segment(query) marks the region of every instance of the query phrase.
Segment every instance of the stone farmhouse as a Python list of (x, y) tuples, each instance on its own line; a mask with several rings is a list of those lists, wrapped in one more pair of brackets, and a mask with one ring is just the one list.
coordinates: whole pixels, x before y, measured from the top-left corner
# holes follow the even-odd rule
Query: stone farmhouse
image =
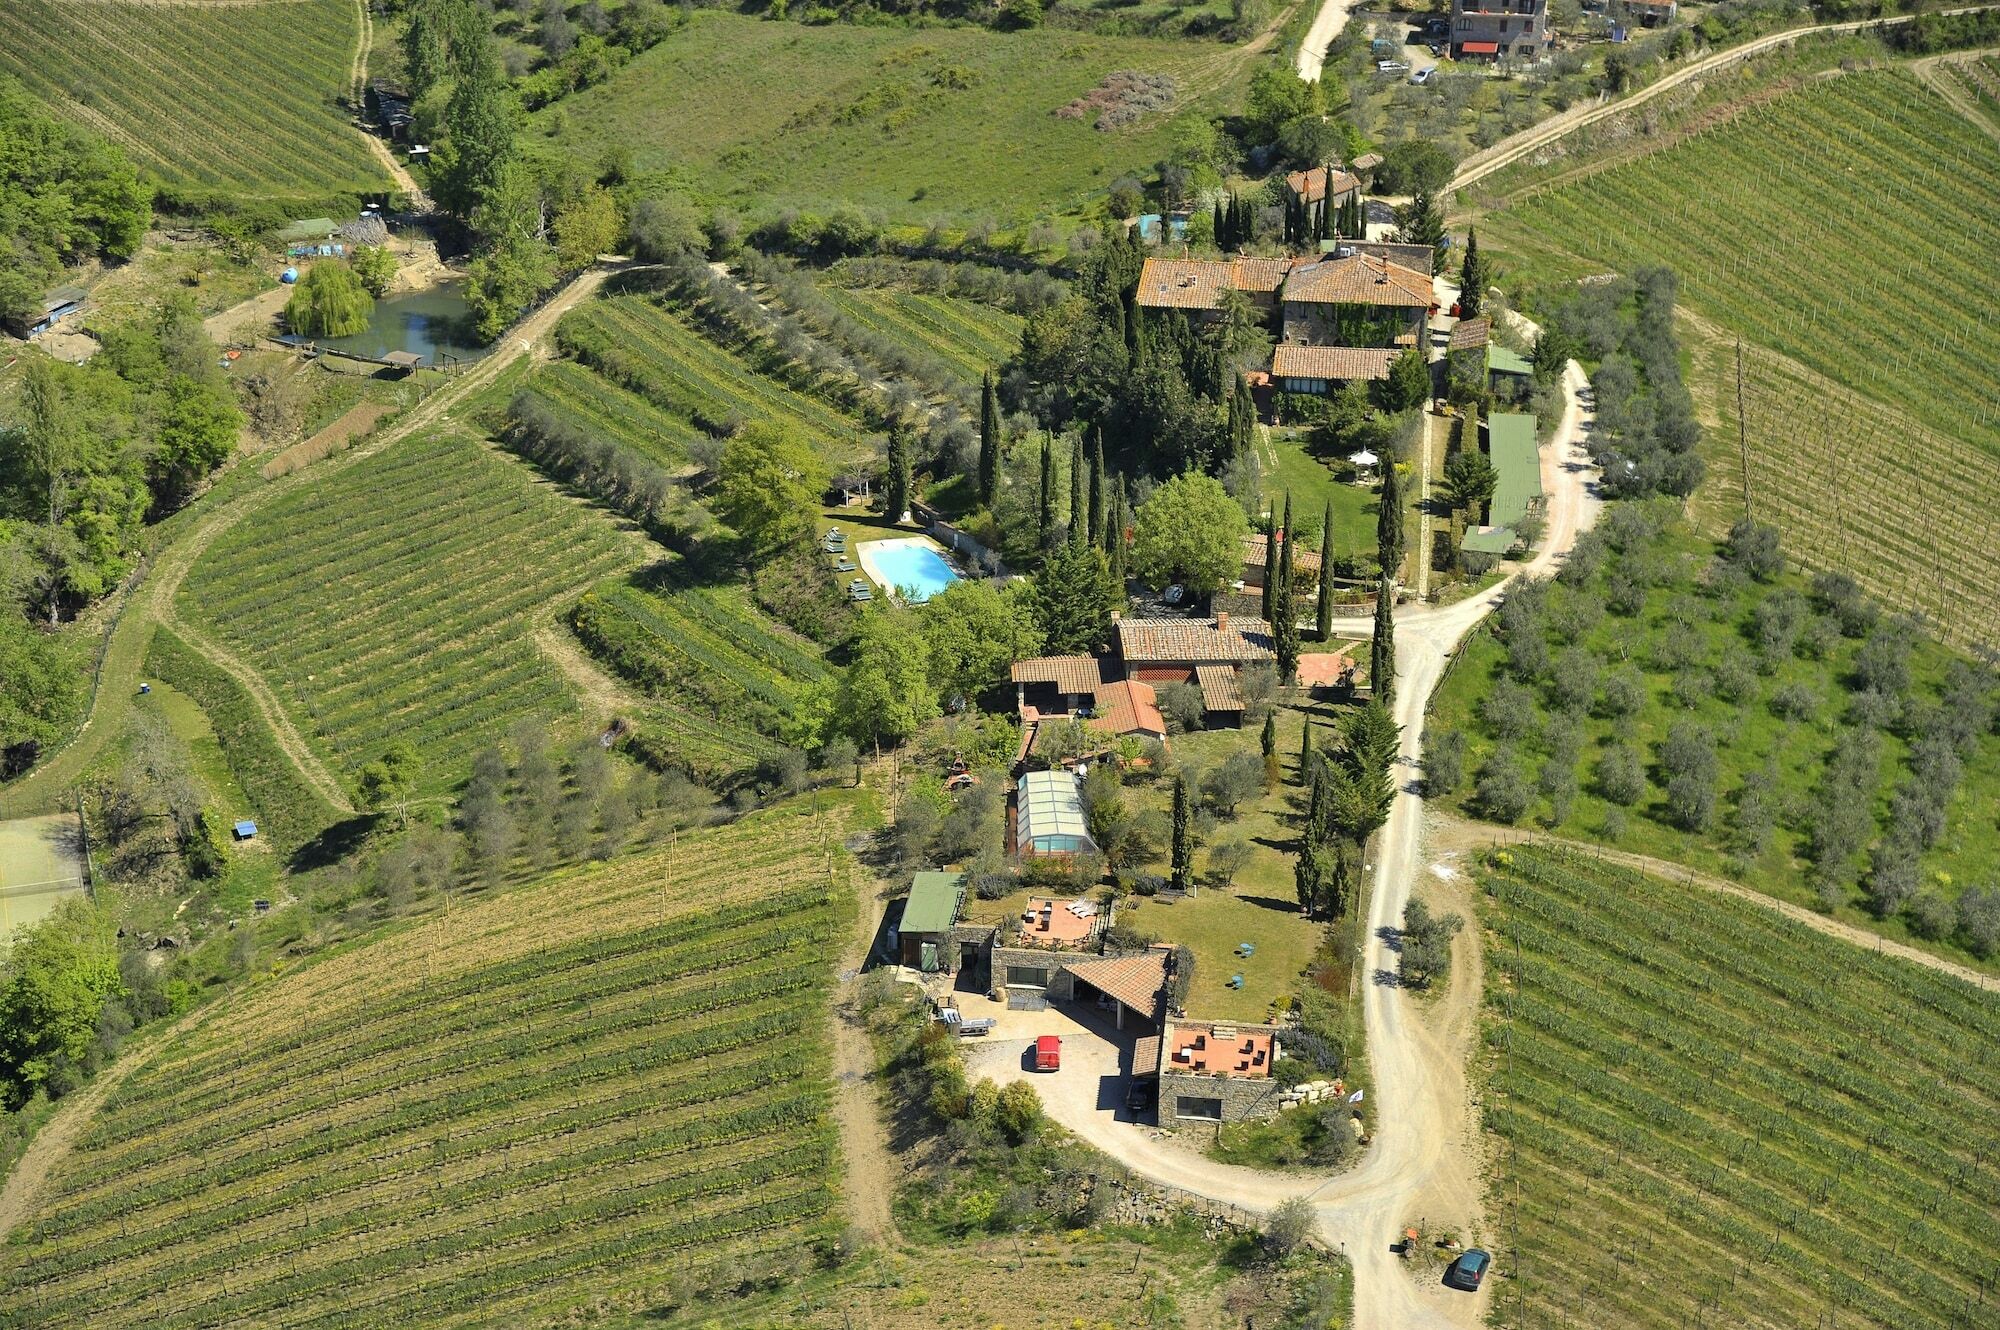
[(1548, 53), (1552, 36), (1547, 23), (1546, 0), (1452, 0), (1450, 51), (1453, 60), (1510, 58), (1523, 61), (1540, 59)]
[(1164, 1022), (1157, 1050), (1159, 1124), (1165, 1128), (1197, 1123), (1233, 1122), (1274, 1114), (1281, 1105), (1282, 1090), (1271, 1074), (1280, 1051), (1278, 1026), (1227, 1024), (1169, 1018)]
[[(1026, 727), (1036, 730), (1050, 720), (1078, 719), (1110, 738), (1127, 734), (1165, 739), (1165, 725), (1157, 706), (1157, 689), (1168, 684), (1187, 683), (1200, 687), (1209, 723), (1239, 724), (1244, 707), (1239, 681), (1242, 668), (1276, 661), (1271, 627), (1261, 619), (1234, 619), (1225, 612), (1210, 619), (1139, 619), (1120, 617), (1114, 623), (1113, 651), (1099, 656), (1037, 657), (1016, 662), (1012, 668), (1020, 715)], [(1023, 755), (1034, 750), (1034, 734), (1024, 740)]]

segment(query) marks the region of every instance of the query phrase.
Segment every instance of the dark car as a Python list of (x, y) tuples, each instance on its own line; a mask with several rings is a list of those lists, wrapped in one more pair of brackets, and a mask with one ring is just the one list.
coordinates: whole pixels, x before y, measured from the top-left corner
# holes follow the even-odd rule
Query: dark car
[(1157, 1086), (1152, 1081), (1135, 1079), (1128, 1087), (1125, 1101), (1127, 1110), (1134, 1115), (1142, 1113), (1151, 1105)]
[(1479, 1288), (1490, 1263), (1490, 1255), (1486, 1250), (1474, 1248), (1464, 1252), (1454, 1261), (1445, 1274), (1444, 1281), (1449, 1286), (1467, 1291), (1474, 1291)]

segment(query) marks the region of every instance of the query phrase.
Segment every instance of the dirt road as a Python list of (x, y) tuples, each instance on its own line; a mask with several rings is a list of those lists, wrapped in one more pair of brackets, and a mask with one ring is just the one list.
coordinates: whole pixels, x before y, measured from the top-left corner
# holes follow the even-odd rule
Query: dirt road
[[(1769, 50), (1812, 36), (1851, 33), (1880, 26), (1895, 26), (1913, 21), (1914, 15), (1903, 15), (1888, 18), (1817, 25), (1782, 31), (1695, 59), (1625, 98), (1576, 107), (1511, 136), (1463, 160), (1449, 189), (1462, 190), (1579, 129), (1640, 105), (1690, 81)], [(1961, 14), (2000, 6), (1976, 4), (1937, 12), (1941, 14)]]
[(1987, 48), (1980, 50), (1954, 52), (1912, 62), (1911, 71), (1927, 86), (1941, 97), (1960, 115), (1996, 142), (2000, 144), (2000, 121), (1986, 114), (1965, 88), (1953, 78), (1941, 72), (1940, 66), (1948, 64), (1964, 64), (1994, 55), (1999, 48)]
[(1321, 78), (1325, 55), (1331, 43), (1344, 27), (1351, 11), (1360, 6), (1360, 0), (1324, 0), (1319, 10), (1301, 43), (1295, 63), (1299, 79), (1316, 83)]
[(833, 1037), (834, 1115), (840, 1138), (843, 1163), (842, 1188), (849, 1223), (878, 1246), (897, 1237), (890, 1201), (900, 1171), (890, 1154), (876, 1086), (877, 1067), (874, 1049), (854, 1004), (857, 981), (887, 909), (877, 880), (850, 866), (850, 879), (860, 897), (855, 925), (838, 960), (838, 984), (829, 1017)]

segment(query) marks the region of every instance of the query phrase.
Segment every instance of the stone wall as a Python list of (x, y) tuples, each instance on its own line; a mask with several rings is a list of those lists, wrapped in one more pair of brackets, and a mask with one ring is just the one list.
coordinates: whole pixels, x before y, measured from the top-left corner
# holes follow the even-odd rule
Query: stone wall
[(992, 984), (996, 989), (1010, 987), (1009, 970), (1015, 966), (1047, 971), (1047, 978), (1043, 990), (1052, 998), (1067, 1000), (1074, 996), (1073, 977), (1066, 967), (1068, 962), (1088, 958), (1086, 954), (1054, 951), (1040, 948), (996, 947), (992, 949)]
[(1232, 1122), (1274, 1115), (1279, 1107), (1280, 1086), (1268, 1077), (1234, 1077), (1163, 1070), (1159, 1079), (1159, 1123), (1165, 1128), (1216, 1120), (1204, 1117), (1180, 1118), (1176, 1110), (1182, 1096), (1220, 1101), (1221, 1121)]

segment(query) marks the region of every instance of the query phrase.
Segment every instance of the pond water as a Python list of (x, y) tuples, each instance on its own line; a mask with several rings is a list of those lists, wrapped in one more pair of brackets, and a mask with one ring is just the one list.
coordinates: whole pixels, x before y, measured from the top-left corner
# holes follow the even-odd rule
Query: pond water
[(399, 349), (423, 356), (427, 366), (477, 359), (487, 354), (491, 348), (479, 343), (473, 330), (473, 319), (465, 297), (463, 281), (450, 281), (424, 290), (395, 294), (376, 300), (368, 329), (350, 336), (316, 339), (320, 346), (376, 359)]

